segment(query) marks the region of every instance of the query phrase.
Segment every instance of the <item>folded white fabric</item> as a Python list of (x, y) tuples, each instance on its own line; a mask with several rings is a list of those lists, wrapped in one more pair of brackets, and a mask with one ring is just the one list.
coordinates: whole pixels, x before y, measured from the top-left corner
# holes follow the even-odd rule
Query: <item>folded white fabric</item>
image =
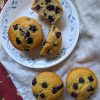
[[(86, 66), (95, 72), (100, 82), (100, 45), (100, 0), (72, 0), (78, 12), (80, 20), (80, 37), (77, 45), (75, 49), (69, 58), (69, 61), (68, 59), (64, 62), (60, 64), (56, 67), (48, 70), (54, 71), (61, 76), (65, 84), (65, 82), (66, 76), (68, 72), (72, 67), (76, 67), (76, 66), (80, 67), (82, 66)], [(21, 94), (23, 96), (24, 100), (35, 100), (35, 98), (33, 96), (31, 89), (31, 82), (33, 78), (38, 72), (44, 71), (46, 70), (36, 70), (27, 68), (20, 65), (13, 61), (5, 52), (0, 43), (0, 60), (5, 67), (8, 71), (10, 73), (11, 77), (17, 88)], [(99, 85), (97, 93), (94, 95), (93, 100), (99, 100), (100, 98), (100, 87)], [(64, 97), (62, 100), (72, 100), (72, 99), (67, 93), (66, 89), (65, 88)]]

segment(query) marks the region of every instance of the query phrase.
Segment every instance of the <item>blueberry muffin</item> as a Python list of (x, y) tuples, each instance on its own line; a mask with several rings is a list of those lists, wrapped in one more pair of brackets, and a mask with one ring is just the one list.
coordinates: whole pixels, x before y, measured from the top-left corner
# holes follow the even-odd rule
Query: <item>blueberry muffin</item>
[(37, 20), (27, 17), (21, 17), (19, 18), (12, 23), (9, 28), (8, 33), (9, 38), (14, 47), (22, 51), (28, 51), (33, 50), (33, 49), (38, 47), (41, 43), (43, 39), (43, 34), (42, 27)]
[(32, 90), (33, 94), (36, 98), (38, 100), (60, 100), (58, 99), (62, 96), (64, 89), (63, 83), (60, 77), (56, 74), (52, 72), (43, 72), (39, 74), (33, 79), (32, 84)]
[(34, 0), (32, 7), (32, 9), (45, 19), (47, 20), (52, 24), (56, 22), (60, 17), (63, 13), (63, 9), (61, 5), (59, 0)]
[(49, 56), (56, 55), (58, 53), (61, 47), (62, 41), (62, 37), (61, 33), (59, 29), (53, 25), (52, 25), (49, 33), (46, 41), (45, 42), (40, 54), (44, 56), (48, 56), (51, 55)]
[(90, 98), (94, 93), (96, 90), (98, 85), (98, 81), (96, 76), (92, 71), (87, 68), (76, 68), (74, 69), (73, 69), (69, 72), (66, 80), (67, 88), (68, 92), (70, 95), (78, 100), (86, 100)]

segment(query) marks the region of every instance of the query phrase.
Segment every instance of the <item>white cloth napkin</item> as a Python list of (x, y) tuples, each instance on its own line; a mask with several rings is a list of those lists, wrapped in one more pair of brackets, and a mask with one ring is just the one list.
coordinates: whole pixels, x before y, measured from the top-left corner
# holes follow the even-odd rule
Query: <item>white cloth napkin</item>
[[(69, 58), (65, 61), (53, 68), (44, 70), (40, 70), (30, 69), (20, 65), (13, 61), (6, 53), (3, 49), (0, 43), (0, 62), (2, 62), (2, 63), (8, 71), (9, 72), (12, 79), (18, 90), (22, 96), (23, 96), (24, 100), (35, 100), (35, 99), (32, 93), (31, 88), (31, 84), (32, 80), (37, 73), (48, 70), (50, 71), (54, 71), (55, 72), (61, 76), (65, 85), (66, 76), (69, 70), (73, 67), (80, 67), (82, 66), (87, 67), (94, 71), (96, 74), (98, 78), (100, 84), (100, 81), (100, 44), (100, 0), (72, 0), (77, 10), (80, 20), (80, 37), (77, 45), (75, 49)], [(92, 99), (93, 100), (100, 100), (100, 87), (99, 85), (97, 92)], [(64, 98), (61, 100), (73, 100), (67, 93), (66, 89), (66, 85), (65, 87)]]

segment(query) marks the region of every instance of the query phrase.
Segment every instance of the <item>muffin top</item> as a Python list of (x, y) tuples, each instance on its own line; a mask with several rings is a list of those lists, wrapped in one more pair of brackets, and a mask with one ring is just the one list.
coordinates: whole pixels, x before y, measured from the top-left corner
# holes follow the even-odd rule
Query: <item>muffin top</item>
[(68, 93), (73, 97), (77, 99), (78, 100), (85, 100), (91, 97), (91, 95), (93, 95), (95, 91), (96, 90), (98, 85), (98, 81), (96, 76), (92, 71), (87, 68), (74, 68), (76, 69), (72, 69), (68, 74), (66, 81)]
[(33, 79), (32, 84), (32, 90), (34, 95), (37, 99), (38, 100), (58, 100), (61, 96), (63, 94), (64, 86), (63, 88), (63, 83), (60, 77), (56, 74), (52, 72), (43, 72), (39, 74)]
[(62, 35), (59, 29), (53, 25), (52, 24), (50, 31), (46, 40), (42, 49), (41, 53), (40, 54), (44, 56), (50, 56), (48, 55), (52, 56), (57, 54), (60, 50), (62, 42)]
[(37, 20), (27, 17), (21, 17), (19, 18), (12, 23), (9, 28), (8, 33), (9, 38), (14, 47), (20, 50), (24, 51), (28, 51), (33, 50), (33, 49), (38, 47), (41, 43), (43, 40), (43, 34), (42, 27)]

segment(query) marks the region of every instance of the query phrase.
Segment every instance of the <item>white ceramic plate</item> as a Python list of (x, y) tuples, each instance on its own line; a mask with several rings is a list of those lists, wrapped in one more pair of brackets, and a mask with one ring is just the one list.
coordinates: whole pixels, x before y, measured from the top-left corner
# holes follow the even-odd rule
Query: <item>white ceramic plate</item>
[(59, 27), (62, 33), (63, 40), (62, 47), (62, 48), (59, 54), (54, 58), (50, 60), (49, 60), (45, 58), (40, 57), (38, 53), (35, 51), (31, 52), (31, 57), (29, 56), (30, 54), (23, 52), (20, 51), (14, 48), (9, 40), (7, 32), (10, 25), (15, 19), (21, 16), (28, 16), (37, 19), (43, 25), (43, 29), (46, 37), (50, 28), (50, 26), (49, 26), (44, 22), (42, 20), (36, 13), (31, 10), (32, 0), (8, 0), (8, 1), (1, 13), (0, 18), (0, 31), (2, 34), (1, 38), (0, 39), (4, 48), (4, 49), (8, 54), (11, 58), (12, 58), (17, 62), (22, 65), (27, 66), (25, 67), (36, 68), (47, 68), (55, 65), (61, 62), (66, 58), (67, 58), (74, 48), (77, 42), (79, 35), (79, 21), (77, 13), (73, 5), (70, 0), (61, 0), (61, 3), (64, 9), (64, 13), (62, 17), (60, 18), (56, 24), (57, 27)]

